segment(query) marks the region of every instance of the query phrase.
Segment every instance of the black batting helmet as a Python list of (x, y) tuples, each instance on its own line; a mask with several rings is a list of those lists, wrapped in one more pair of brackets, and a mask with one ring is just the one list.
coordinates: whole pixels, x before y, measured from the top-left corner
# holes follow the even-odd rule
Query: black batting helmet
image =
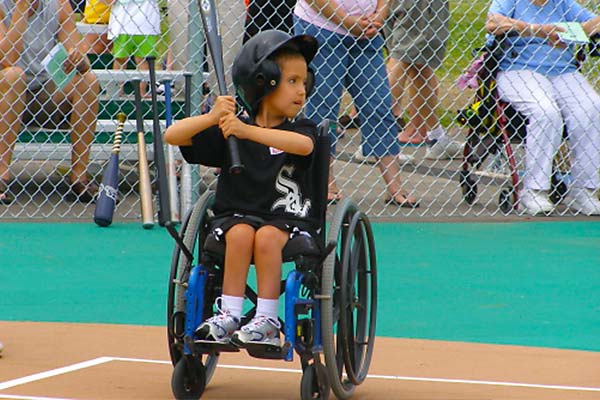
[[(276, 30), (266, 30), (255, 35), (245, 43), (235, 59), (232, 68), (232, 77), (236, 91), (248, 113), (253, 117), (256, 115), (261, 100), (275, 89), (279, 83), (281, 72), (278, 66), (270, 57), (279, 50), (286, 48), (294, 49), (305, 58), (307, 65), (313, 60), (319, 45), (314, 37), (307, 35), (292, 36), (282, 31)], [(311, 90), (314, 82), (314, 73), (309, 69), (307, 80), (307, 97)]]

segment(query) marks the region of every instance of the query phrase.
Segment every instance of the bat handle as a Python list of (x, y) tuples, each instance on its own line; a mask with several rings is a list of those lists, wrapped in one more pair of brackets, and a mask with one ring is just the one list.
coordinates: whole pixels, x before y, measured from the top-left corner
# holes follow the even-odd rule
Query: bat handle
[(238, 139), (234, 136), (228, 136), (227, 143), (229, 150), (231, 161), (231, 165), (228, 171), (232, 174), (239, 174), (244, 170), (244, 166), (241, 162), (239, 152), (238, 143)]

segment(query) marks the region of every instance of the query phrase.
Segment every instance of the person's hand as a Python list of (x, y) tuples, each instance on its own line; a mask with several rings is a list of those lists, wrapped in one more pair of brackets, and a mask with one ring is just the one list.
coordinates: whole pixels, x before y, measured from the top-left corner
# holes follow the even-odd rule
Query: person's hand
[(71, 49), (68, 54), (68, 56), (64, 63), (63, 68), (66, 73), (76, 70), (81, 73), (84, 73), (89, 70), (90, 66), (86, 56), (82, 54), (79, 50), (75, 49)]
[(222, 132), (224, 137), (227, 138), (232, 135), (237, 137), (241, 139), (245, 139), (245, 128), (248, 126), (243, 122), (236, 116), (234, 112), (227, 112), (220, 118), (219, 123), (219, 127)]
[(215, 122), (215, 124), (219, 123), (220, 119), (224, 116), (229, 113), (235, 114), (236, 106), (235, 99), (231, 96), (219, 96), (215, 99), (215, 103), (209, 113)]
[(34, 2), (37, 0), (16, 0), (15, 3), (16, 9), (24, 15), (30, 16), (33, 15), (34, 11)]
[(559, 33), (564, 31), (565, 29), (552, 24), (534, 24), (530, 26), (534, 36), (542, 38), (547, 40), (551, 46), (559, 48), (565, 48), (566, 44), (560, 40)]
[(360, 39), (365, 38), (373, 38), (378, 34), (383, 25), (383, 20), (380, 14), (373, 14), (369, 15), (365, 15), (359, 16), (349, 15), (344, 18), (343, 25), (352, 35)]

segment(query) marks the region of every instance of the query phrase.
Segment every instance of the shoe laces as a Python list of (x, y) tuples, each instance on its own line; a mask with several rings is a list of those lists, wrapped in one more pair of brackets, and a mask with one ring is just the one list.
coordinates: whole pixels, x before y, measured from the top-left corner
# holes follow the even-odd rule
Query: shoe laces
[(217, 313), (206, 321), (213, 322), (218, 322), (225, 321), (229, 319), (232, 319), (237, 322), (237, 319), (227, 310), (222, 307), (222, 297), (217, 297), (215, 301), (215, 306), (217, 310)]
[(245, 332), (250, 332), (259, 328), (269, 323), (276, 327), (278, 329), (282, 328), (278, 320), (275, 320), (263, 315), (252, 318), (254, 319), (240, 329)]

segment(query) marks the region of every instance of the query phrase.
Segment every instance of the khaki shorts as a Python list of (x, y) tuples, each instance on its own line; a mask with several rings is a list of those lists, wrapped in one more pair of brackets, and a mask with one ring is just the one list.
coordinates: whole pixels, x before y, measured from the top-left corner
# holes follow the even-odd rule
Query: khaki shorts
[(446, 43), (449, 37), (449, 31), (448, 26), (450, 18), (449, 4), (448, 0), (390, 0), (390, 16), (386, 22), (384, 31), (386, 38), (386, 43), (390, 56), (397, 60), (412, 64), (427, 66), (435, 69), (441, 65), (446, 52)]
[(69, 120), (71, 109), (71, 105), (67, 98), (61, 93), (57, 93), (57, 88), (53, 81), (49, 80), (41, 87), (27, 90), (26, 97), (27, 105), (23, 115), (22, 122), (25, 126), (40, 127), (46, 129), (70, 129), (71, 126)]

